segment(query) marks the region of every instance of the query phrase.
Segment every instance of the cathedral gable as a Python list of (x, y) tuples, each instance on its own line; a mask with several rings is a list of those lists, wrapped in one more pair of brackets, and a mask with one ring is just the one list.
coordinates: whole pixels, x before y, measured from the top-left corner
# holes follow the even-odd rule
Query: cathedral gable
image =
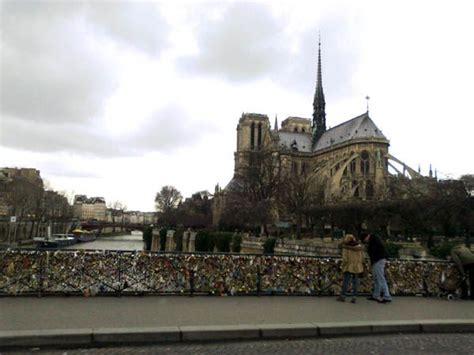
[(321, 150), (332, 146), (338, 144), (344, 143), (352, 140), (363, 139), (373, 139), (373, 138), (381, 140), (388, 141), (381, 131), (370, 118), (366, 112), (364, 114), (347, 121), (324, 132), (318, 142), (314, 150), (315, 151)]

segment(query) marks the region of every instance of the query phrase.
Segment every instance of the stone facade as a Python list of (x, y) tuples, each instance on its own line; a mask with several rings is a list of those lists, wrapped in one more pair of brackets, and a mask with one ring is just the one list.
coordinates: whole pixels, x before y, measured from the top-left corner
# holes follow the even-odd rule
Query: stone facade
[(94, 197), (88, 198), (84, 195), (76, 195), (74, 199), (73, 212), (75, 218), (82, 220), (89, 220), (94, 219), (100, 221), (107, 221), (106, 207), (106, 203), (104, 197)]
[(226, 204), (226, 196), (229, 192), (238, 190), (246, 170), (254, 156), (260, 152), (271, 156), (276, 175), (284, 176), (290, 175), (303, 177), (311, 173), (322, 187), (324, 203), (329, 204), (343, 203), (360, 200), (385, 200), (389, 193), (389, 165), (393, 167), (389, 160), (402, 164), (404, 173), (407, 169), (412, 177), (418, 174), (389, 154), (389, 141), (372, 120), (368, 111), (330, 129), (326, 129), (325, 101), (322, 87), (321, 70), (321, 53), (319, 49), (318, 73), (314, 104), (313, 119), (297, 117), (289, 117), (283, 121), (280, 129), (276, 118), (272, 129), (268, 115), (253, 113), (245, 113), (240, 117), (237, 127), (237, 147), (234, 157), (234, 177), (224, 189), (216, 186), (213, 210), (213, 225), (218, 224)]
[[(326, 202), (330, 203), (358, 199), (382, 199), (386, 196), (388, 168), (387, 163), (389, 142), (373, 122), (367, 113), (350, 120), (325, 132), (316, 147), (312, 147), (311, 123), (309, 119), (289, 117), (284, 121), (285, 125), (280, 129), (270, 129), (269, 118), (263, 114), (242, 114), (237, 129), (237, 138), (238, 144), (235, 159), (234, 182), (242, 175), (249, 164), (249, 159), (252, 153), (259, 150), (269, 152), (277, 163), (277, 169), (283, 174), (291, 174), (300, 175), (316, 171), (324, 182), (325, 190), (324, 196)], [(338, 139), (333, 138), (337, 135)]]

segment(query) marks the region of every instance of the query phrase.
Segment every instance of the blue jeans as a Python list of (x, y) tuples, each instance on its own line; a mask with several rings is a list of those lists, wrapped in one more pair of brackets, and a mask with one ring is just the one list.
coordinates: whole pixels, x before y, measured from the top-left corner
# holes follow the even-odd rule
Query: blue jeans
[(384, 272), (385, 265), (387, 261), (385, 259), (381, 259), (372, 265), (373, 283), (373, 298), (380, 299), (381, 293), (383, 293), (383, 299), (390, 300), (392, 299), (389, 290), (385, 277)]
[(343, 297), (345, 297), (351, 278), (352, 278), (352, 285), (353, 297), (357, 297), (357, 290), (359, 282), (358, 274), (348, 272), (344, 272), (343, 275), (343, 282), (342, 286), (341, 295)]

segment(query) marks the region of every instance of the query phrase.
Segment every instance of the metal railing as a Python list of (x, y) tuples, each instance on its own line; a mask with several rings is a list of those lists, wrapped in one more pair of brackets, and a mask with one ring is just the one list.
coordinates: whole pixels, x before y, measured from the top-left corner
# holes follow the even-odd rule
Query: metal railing
[[(15, 249), (0, 251), (0, 296), (27, 295), (35, 295), (39, 296), (56, 294), (93, 296), (98, 295), (226, 295), (332, 295), (339, 293), (342, 280), (342, 274), (340, 268), (340, 258), (286, 255), (268, 255), (217, 253), (163, 253), (124, 251)], [(386, 273), (391, 291), (394, 295), (430, 295), (438, 292), (438, 284), (442, 277), (456, 274), (457, 270), (452, 263), (430, 260), (409, 260), (393, 259), (387, 264)], [(369, 293), (373, 284), (370, 275), (360, 280), (360, 293)]]

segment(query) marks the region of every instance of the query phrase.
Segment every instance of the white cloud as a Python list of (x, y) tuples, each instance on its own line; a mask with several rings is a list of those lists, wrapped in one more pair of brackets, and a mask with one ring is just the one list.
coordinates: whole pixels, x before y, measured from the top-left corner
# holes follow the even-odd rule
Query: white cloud
[(419, 162), (425, 173), (430, 163), (442, 173), (456, 175), (474, 172), (474, 162), (470, 159), (473, 109), (471, 105), (474, 53), (470, 37), (474, 30), (471, 5), (464, 2), (399, 2), (390, 4), (367, 1), (305, 2), (158, 3), (142, 2), (2, 2), (1, 25), (1, 69), (0, 165), (36, 167), (58, 189), (124, 201), (130, 209), (152, 210), (154, 194), (165, 184), (174, 185), (186, 195), (205, 188), (212, 191), (216, 182), (225, 185), (233, 174), (233, 154), (236, 144), (235, 128), (242, 112), (257, 112), (269, 115), (272, 123), (276, 113), (280, 121), (291, 115), (310, 117), (315, 84), (318, 30), (322, 36), (323, 80), (328, 125), (334, 126), (365, 111), (365, 95), (370, 94), (370, 115), (391, 141), (391, 152), (416, 169)]

